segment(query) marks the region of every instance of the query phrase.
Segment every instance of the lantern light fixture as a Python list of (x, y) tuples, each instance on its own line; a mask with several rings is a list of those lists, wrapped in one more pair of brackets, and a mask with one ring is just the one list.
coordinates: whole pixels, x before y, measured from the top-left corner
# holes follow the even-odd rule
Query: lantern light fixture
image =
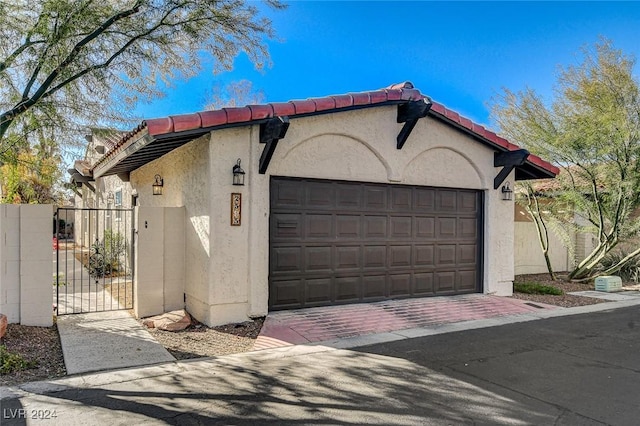
[(509, 201), (511, 201), (513, 197), (513, 191), (510, 187), (510, 183), (507, 181), (502, 187), (501, 191), (502, 195), (502, 200)]
[(154, 183), (152, 184), (153, 194), (154, 195), (162, 195), (163, 193), (163, 181), (162, 177), (158, 174), (156, 174), (154, 178)]
[(241, 160), (242, 159), (238, 158), (236, 164), (234, 165), (232, 170), (233, 174), (233, 185), (239, 186), (243, 186), (244, 184), (245, 176), (245, 172), (241, 167)]

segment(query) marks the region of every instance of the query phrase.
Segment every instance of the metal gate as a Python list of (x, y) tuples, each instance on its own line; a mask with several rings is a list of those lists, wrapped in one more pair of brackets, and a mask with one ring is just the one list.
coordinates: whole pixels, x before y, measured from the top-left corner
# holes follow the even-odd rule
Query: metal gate
[(54, 310), (59, 315), (133, 309), (134, 248), (133, 209), (75, 208), (59, 207), (54, 214), (53, 228), (54, 236), (53, 240), (54, 256), (53, 288)]

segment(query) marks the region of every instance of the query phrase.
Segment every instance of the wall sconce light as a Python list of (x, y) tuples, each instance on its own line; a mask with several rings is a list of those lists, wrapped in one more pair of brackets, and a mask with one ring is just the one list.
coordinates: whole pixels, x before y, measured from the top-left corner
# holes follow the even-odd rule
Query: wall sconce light
[(114, 203), (115, 198), (114, 197), (114, 193), (111, 191), (109, 191), (107, 195), (107, 205), (113, 205)]
[(236, 164), (234, 165), (232, 170), (233, 172), (233, 185), (239, 186), (243, 186), (244, 184), (245, 176), (245, 172), (241, 167), (241, 161), (242, 160), (238, 159)]
[(510, 183), (507, 181), (502, 187), (501, 191), (502, 193), (502, 200), (508, 201), (512, 200), (513, 196), (513, 191), (510, 187)]
[(162, 195), (163, 191), (163, 181), (162, 177), (158, 174), (156, 174), (154, 178), (155, 180), (153, 184), (152, 185), (153, 191), (153, 195)]

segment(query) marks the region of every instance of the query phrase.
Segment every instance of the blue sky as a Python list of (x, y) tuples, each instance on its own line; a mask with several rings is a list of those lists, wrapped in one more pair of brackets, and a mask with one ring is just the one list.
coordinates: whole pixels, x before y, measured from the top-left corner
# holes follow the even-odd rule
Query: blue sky
[(244, 79), (252, 81), (254, 88), (263, 91), (267, 103), (377, 89), (402, 81), (410, 81), (423, 93), (474, 121), (491, 126), (489, 107), (492, 98), (505, 87), (514, 90), (530, 87), (550, 100), (559, 65), (570, 65), (579, 62), (581, 47), (595, 44), (601, 35), (612, 40), (616, 48), (640, 58), (640, 2), (453, 2), (293, 1), (285, 11), (268, 12), (280, 40), (268, 42), (273, 66), (258, 72), (243, 54), (237, 57), (233, 71), (215, 75), (208, 69), (189, 81), (180, 81), (167, 90), (167, 97), (139, 107), (137, 113), (146, 118), (195, 112), (202, 109), (206, 92), (213, 86)]

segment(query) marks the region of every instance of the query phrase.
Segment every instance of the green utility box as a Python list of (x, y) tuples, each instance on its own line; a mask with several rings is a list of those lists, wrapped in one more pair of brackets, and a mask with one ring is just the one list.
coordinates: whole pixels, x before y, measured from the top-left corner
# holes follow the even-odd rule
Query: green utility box
[(622, 281), (620, 277), (616, 276), (602, 276), (596, 278), (595, 283), (595, 290), (603, 292), (616, 292), (622, 290)]

